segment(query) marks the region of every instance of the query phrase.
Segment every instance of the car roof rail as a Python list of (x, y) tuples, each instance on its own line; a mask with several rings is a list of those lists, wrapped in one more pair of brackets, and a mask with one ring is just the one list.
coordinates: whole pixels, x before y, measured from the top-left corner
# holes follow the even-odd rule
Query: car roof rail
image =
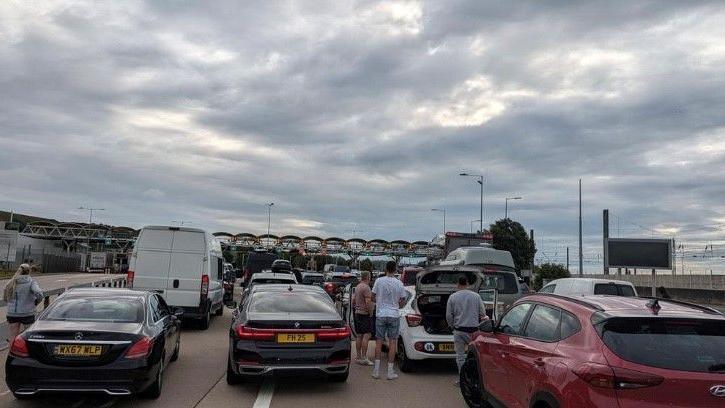
[(550, 293), (542, 293), (538, 292), (531, 295), (540, 295), (573, 302), (586, 307), (593, 309), (597, 311), (605, 311), (601, 306), (588, 302), (584, 300), (573, 297), (562, 295)]
[(673, 303), (678, 305), (690, 307), (704, 312), (708, 314), (723, 315), (723, 313), (713, 308), (689, 302), (653, 296), (640, 296), (641, 298)]

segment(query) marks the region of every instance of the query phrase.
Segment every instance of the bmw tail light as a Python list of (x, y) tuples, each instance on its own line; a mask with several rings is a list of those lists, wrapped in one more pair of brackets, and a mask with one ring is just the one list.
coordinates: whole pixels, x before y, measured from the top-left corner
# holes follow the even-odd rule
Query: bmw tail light
[(417, 327), (421, 324), (422, 320), (422, 316), (420, 314), (410, 313), (412, 314), (408, 314), (405, 316), (408, 326), (411, 327)]
[(10, 350), (10, 354), (16, 357), (29, 357), (29, 352), (26, 340), (21, 336), (16, 336), (13, 341)]
[(124, 355), (125, 359), (137, 359), (144, 358), (148, 357), (151, 353), (153, 346), (154, 342), (152, 338), (148, 337), (144, 337), (139, 340), (135, 343), (128, 349)]
[(316, 332), (317, 338), (321, 341), (334, 341), (343, 340), (350, 337), (350, 330), (348, 326), (343, 326), (345, 327), (334, 329), (323, 329)]
[(126, 281), (126, 285), (128, 288), (132, 288), (133, 286), (135, 274), (135, 272), (131, 270), (130, 269), (127, 273)]
[(664, 381), (663, 377), (652, 374), (616, 367), (593, 363), (584, 363), (571, 370), (582, 380), (595, 387), (617, 389), (626, 389), (641, 388), (659, 385)]
[(247, 327), (241, 324), (236, 327), (235, 333), (238, 338), (242, 340), (257, 341), (273, 341), (275, 338), (276, 332), (268, 330), (263, 330)]

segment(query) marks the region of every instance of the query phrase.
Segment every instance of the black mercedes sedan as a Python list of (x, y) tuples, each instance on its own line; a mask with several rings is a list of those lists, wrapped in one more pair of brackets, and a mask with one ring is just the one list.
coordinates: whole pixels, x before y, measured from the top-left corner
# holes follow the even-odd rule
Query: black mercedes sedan
[(267, 284), (252, 288), (234, 313), (229, 335), (229, 355), (226, 379), (229, 384), (237, 384), (249, 378), (275, 374), (305, 375), (310, 374), (326, 375), (331, 381), (342, 382), (348, 379), (351, 348), (350, 330), (339, 314), (329, 296), (319, 287), (295, 284)]
[(17, 399), (22, 399), (42, 393), (63, 392), (92, 392), (119, 395), (141, 394), (156, 399), (161, 393), (164, 368), (179, 357), (181, 309), (171, 310), (159, 294), (121, 289), (82, 288), (70, 290), (59, 296), (24, 333), (13, 339), (6, 362), (6, 383)]

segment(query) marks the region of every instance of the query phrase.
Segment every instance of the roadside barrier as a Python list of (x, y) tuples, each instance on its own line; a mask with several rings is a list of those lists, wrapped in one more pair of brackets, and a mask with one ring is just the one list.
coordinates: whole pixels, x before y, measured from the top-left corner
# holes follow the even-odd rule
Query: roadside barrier
[(89, 283), (75, 285), (70, 287), (61, 288), (45, 291), (44, 290), (43, 309), (47, 308), (50, 304), (51, 298), (59, 295), (63, 293), (68, 289), (86, 287), (95, 287), (118, 288), (126, 288), (126, 277), (119, 277), (117, 278), (109, 279), (105, 279)]

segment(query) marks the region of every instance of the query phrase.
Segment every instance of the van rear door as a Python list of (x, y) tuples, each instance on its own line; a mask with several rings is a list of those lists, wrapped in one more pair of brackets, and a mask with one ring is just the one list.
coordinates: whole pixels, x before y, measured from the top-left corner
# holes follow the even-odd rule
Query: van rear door
[(144, 228), (141, 232), (135, 245), (135, 258), (132, 269), (135, 273), (133, 285), (134, 289), (142, 289), (154, 291), (158, 291), (162, 293), (166, 290), (171, 258), (171, 252), (173, 237), (173, 232), (167, 229), (149, 228)]
[(174, 232), (170, 261), (170, 267), (167, 280), (165, 299), (168, 304), (173, 306), (198, 307), (200, 302), (201, 282), (201, 277), (205, 270), (205, 262), (208, 262), (205, 232), (180, 229)]

